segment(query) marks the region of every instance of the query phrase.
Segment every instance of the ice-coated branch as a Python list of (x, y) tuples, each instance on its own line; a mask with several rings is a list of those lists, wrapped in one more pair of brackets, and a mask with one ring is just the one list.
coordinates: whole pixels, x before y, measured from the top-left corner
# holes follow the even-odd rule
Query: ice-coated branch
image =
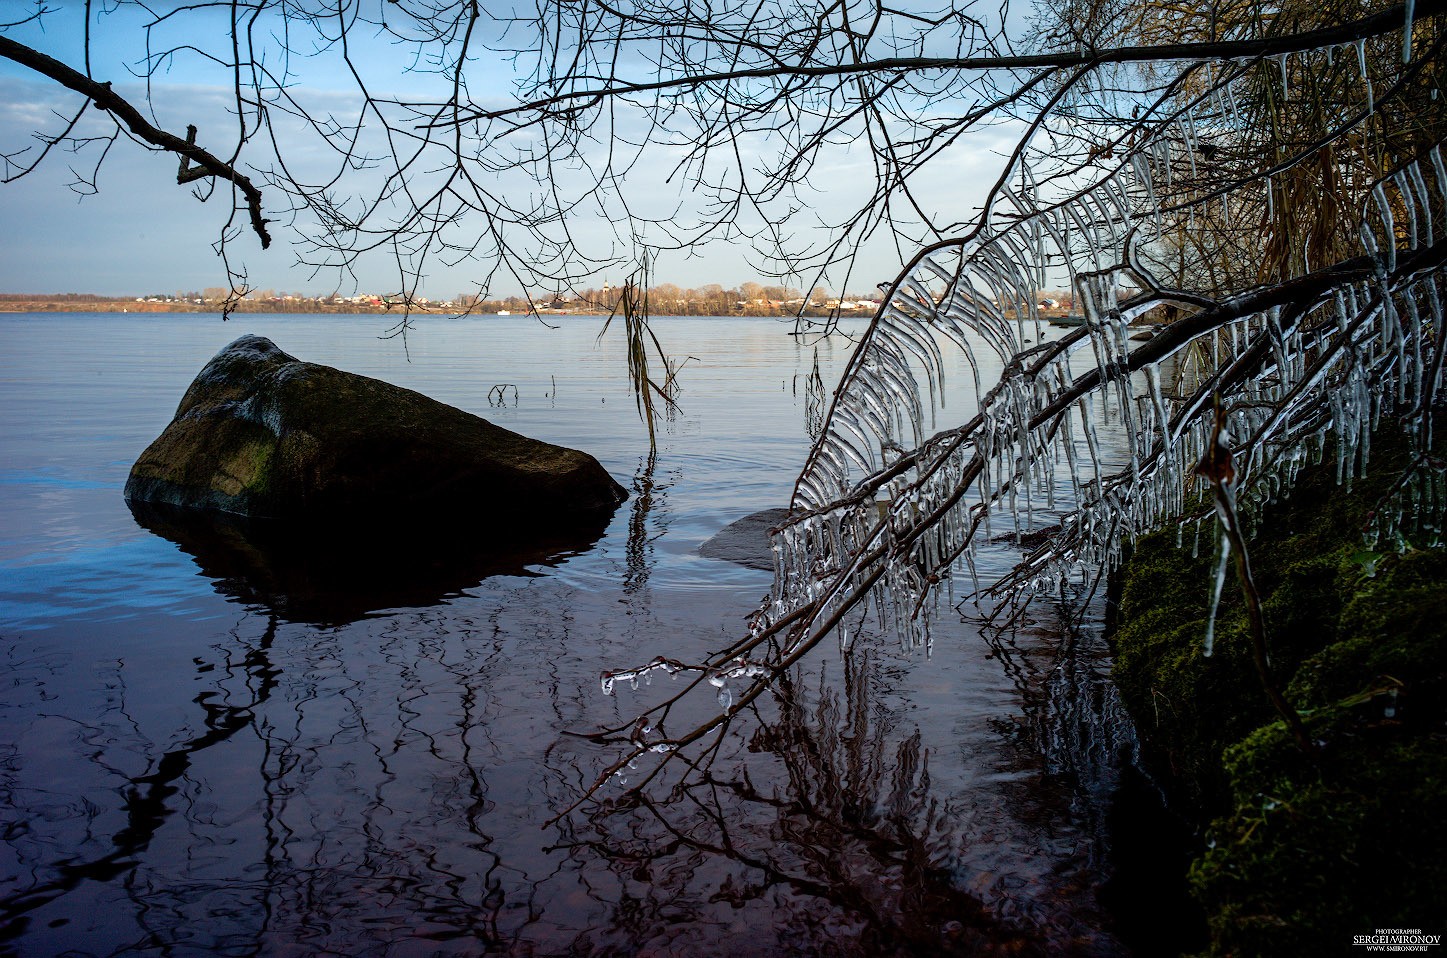
[[(625, 752), (603, 770), (590, 792), (650, 753), (661, 759), (633, 787), (644, 787), (669, 762), (688, 755), (683, 750), (721, 732), (741, 709), (753, 703), (779, 678), (835, 632), (849, 615), (870, 600), (908, 605), (911, 621), (962, 553), (972, 548), (989, 511), (1027, 483), (1035, 464), (1007, 452), (1003, 471), (989, 434), (995, 418), (987, 411), (932, 437), (837, 501), (794, 515), (777, 531), (795, 559), (823, 554), (839, 564), (814, 587), (791, 583), (802, 591), (797, 604), (772, 621), (766, 606), (749, 637), (703, 663), (689, 665), (660, 657), (642, 668), (604, 673), (604, 691), (612, 695), (618, 682), (637, 683), (651, 671), (696, 673), (693, 681), (635, 719)], [(1083, 557), (1091, 576), (1106, 567), (1124, 540), (1169, 517), (1162, 495), (1147, 492), (1154, 481), (1188, 476), (1218, 440), (1211, 402), (1218, 394), (1236, 395), (1246, 384), (1287, 372), (1265, 336), (1254, 339), (1235, 360), (1178, 402), (1179, 412), (1161, 432), (1197, 440), (1177, 442), (1175, 455), (1161, 442), (1126, 469), (1098, 480), (1061, 533), (987, 590), (1006, 594), (1060, 578), (1049, 565), (1080, 566)], [(1418, 295), (1441, 281), (1447, 259), (1447, 238), (1398, 257), (1397, 269), (1385, 276), (1371, 257), (1357, 257), (1296, 281), (1235, 296), (1169, 327), (1107, 370), (1087, 369), (1032, 413), (1026, 431), (1058, 441), (1073, 416), (1120, 380), (1180, 352), (1185, 345), (1270, 316), (1298, 316), (1282, 333), (1310, 332), (1305, 323), (1325, 307), (1335, 316), (1336, 296), (1361, 285), (1392, 291), (1391, 296)], [(1013, 357), (999, 384), (981, 402), (987, 409), (1007, 400), (1022, 383), (1030, 390), (1050, 384), (1071, 352), (1090, 340), (1085, 328)], [(830, 555), (818, 536), (820, 526), (864, 511), (875, 517), (873, 493), (907, 477), (895, 502), (918, 502), (937, 494), (933, 508), (924, 513), (892, 506), (866, 529), (856, 528), (852, 552)], [(745, 683), (720, 712), (677, 737), (662, 731), (670, 710), (708, 677), (719, 688), (731, 679)], [(1277, 388), (1275, 413), (1299, 408), (1308, 392), (1319, 403), (1327, 393), (1325, 372), (1348, 351), (1317, 348), (1319, 363), (1297, 367), (1298, 378)], [(1367, 288), (1349, 322), (1331, 321), (1325, 342), (1361, 343), (1384, 312), (1384, 300)], [(1110, 527), (1121, 534), (1094, 538), (1084, 526), (1092, 511), (1125, 508), (1131, 501), (1160, 515), (1126, 517)], [(969, 514), (952, 549), (929, 551), (920, 545), (963, 508)], [(903, 594), (876, 596), (874, 591), (902, 566), (921, 562), (931, 563)], [(1253, 451), (1255, 476), (1232, 477), (1232, 509), (1238, 480), (1264, 481), (1260, 453), (1274, 438), (1258, 426), (1243, 446)], [(598, 738), (605, 742), (631, 726), (626, 724)], [(1279, 711), (1288, 707), (1277, 692), (1272, 701)], [(949, 485), (930, 489), (942, 475)], [(1257, 650), (1264, 661), (1264, 635)]]
[[(1356, 238), (1349, 250), (1283, 279), (1198, 292), (1161, 270), (1177, 227), (1213, 217), (1226, 237), (1257, 236), (1275, 201), (1274, 175), (1325, 159), (1339, 166), (1366, 118), (1406, 92), (1416, 59), (1374, 96), (1365, 75), (1338, 109), (1345, 121), (1307, 137), (1287, 166), (1196, 176), (1209, 153), (1254, 135), (1235, 103), (1259, 77), (1244, 69), (1199, 86), (1121, 141), (1125, 154), (1099, 157), (1089, 180), (1062, 197), (1036, 193), (1028, 150), (1017, 150), (1012, 175), (1000, 178), (998, 202), (965, 237), (925, 246), (896, 281), (847, 365), (795, 490), (790, 517), (774, 531), (775, 585), (744, 638), (698, 666), (705, 673), (744, 659), (756, 675), (722, 712), (679, 735), (664, 731), (663, 721), (687, 691), (645, 713), (653, 737), (631, 745), (598, 782), (652, 752), (660, 757), (643, 784), (680, 758), (697, 771), (688, 748), (723, 733), (735, 715), (828, 638), (847, 648), (869, 620), (911, 645), (927, 642), (940, 595), (967, 572), (976, 602), (1009, 602), (1033, 592), (1065, 593), (1074, 582), (1087, 592), (1138, 535), (1172, 524), (1188, 527), (1208, 518), (1211, 504), (1194, 493), (1195, 469), (1219, 438), (1214, 399), (1227, 401), (1237, 444), (1230, 495), (1246, 509), (1289, 488), (1302, 464), (1331, 445), (1350, 476), (1374, 417), (1395, 414), (1414, 442), (1428, 441), (1443, 389), (1442, 287), (1447, 278), (1447, 176), (1440, 137), (1418, 144), (1402, 160), (1355, 184), (1348, 215)], [(993, 522), (1018, 533), (1059, 526), (1007, 575), (991, 583), (976, 579), (974, 557)], [(1027, 345), (1026, 330), (1042, 340), (1036, 293), (1054, 262), (1070, 269), (1082, 323), (1059, 337)], [(997, 362), (999, 379), (976, 383), (976, 414), (941, 432), (929, 425), (955, 358), (974, 371)], [(1120, 451), (1112, 457), (1103, 441), (1105, 408), (1120, 420), (1109, 426)], [(1136, 342), (1137, 321), (1158, 318), (1148, 340)], [(1257, 253), (1246, 239), (1227, 239), (1239, 256)], [(1421, 46), (1424, 59), (1435, 64), (1441, 43)]]

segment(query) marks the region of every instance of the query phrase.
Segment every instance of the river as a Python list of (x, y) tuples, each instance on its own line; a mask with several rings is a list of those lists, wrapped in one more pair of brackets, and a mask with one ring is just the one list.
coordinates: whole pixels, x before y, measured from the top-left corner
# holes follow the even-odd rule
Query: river
[[(561, 819), (615, 754), (576, 733), (626, 721), (647, 691), (602, 695), (599, 674), (665, 655), (696, 659), (738, 637), (769, 584), (770, 574), (700, 555), (700, 545), (737, 517), (786, 502), (806, 450), (805, 379), (817, 357), (828, 384), (848, 357), (847, 337), (805, 341), (773, 319), (656, 319), (657, 335), (682, 365), (680, 405), (662, 425), (653, 462), (628, 386), (621, 329), (598, 341), (599, 318), (559, 318), (552, 329), (526, 317), (420, 318), (405, 340), (386, 337), (392, 317), (22, 314), (0, 316), (0, 529), (0, 950), (20, 955), (741, 955), (1132, 954), (1150, 909), (1112, 848), (1121, 813), (1115, 792), (1130, 757), (1092, 622), (1069, 638), (1047, 608), (1009, 634), (984, 633), (963, 616), (941, 616), (929, 656), (883, 641), (817, 657), (731, 726), (701, 785), (631, 798), (616, 781)], [(244, 332), (267, 335), (293, 355), (406, 385), (525, 434), (590, 451), (632, 494), (597, 540), (514, 556), (392, 556), (374, 563), (319, 542), (296, 570), (241, 566), (138, 525), (120, 495), (131, 462), (168, 422), (190, 379), (219, 348)]]

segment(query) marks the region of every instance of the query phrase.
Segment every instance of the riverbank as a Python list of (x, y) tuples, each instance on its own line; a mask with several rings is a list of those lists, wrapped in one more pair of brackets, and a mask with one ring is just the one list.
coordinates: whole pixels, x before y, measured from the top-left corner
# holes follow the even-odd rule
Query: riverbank
[[(24, 294), (0, 294), (0, 313), (220, 313), (225, 305), (220, 301), (201, 301), (94, 296), (87, 294), (34, 295)], [(328, 302), (324, 299), (264, 299), (233, 302), (231, 312), (237, 314), (364, 315), (393, 314), (401, 316), (409, 312), (402, 303)], [(410, 316), (454, 316), (466, 314), (482, 318), (494, 316), (533, 315), (544, 318), (575, 316), (608, 317), (609, 309), (573, 303), (566, 308), (539, 308), (531, 310), (515, 302), (486, 301), (469, 309), (450, 305), (412, 305)], [(818, 305), (803, 308), (747, 303), (722, 316), (704, 307), (658, 314), (724, 319), (729, 318), (826, 319), (837, 314), (843, 318), (870, 318), (873, 308), (832, 309)], [(1039, 309), (1040, 317), (1067, 326), (1068, 308)]]
[(1447, 887), (1447, 550), (1431, 546), (1431, 530), (1412, 530), (1397, 541), (1365, 546), (1362, 533), (1409, 463), (1402, 442), (1378, 435), (1367, 476), (1348, 487), (1337, 485), (1331, 459), (1304, 471), (1290, 500), (1267, 507), (1251, 540), (1251, 559), (1263, 602), (1274, 679), (1301, 715), (1317, 751), (1304, 753), (1272, 710), (1250, 658), (1245, 614), (1234, 578), (1228, 580), (1211, 657), (1203, 653), (1208, 590), (1216, 564), (1206, 525), (1197, 557), (1169, 531), (1143, 539), (1122, 572), (1113, 643), (1116, 681), (1138, 727), (1147, 764), (1180, 812), (1196, 821), (1202, 838), (1189, 874), (1192, 893), (1208, 915), (1211, 956), (1349, 954), (1355, 937), (1387, 929), (1417, 929), (1430, 936), (1447, 931), (1441, 888)]
[[(130, 299), (108, 300), (73, 300), (36, 298), (0, 300), (0, 313), (105, 313), (110, 314), (221, 313), (224, 305), (220, 302), (152, 301)], [(253, 302), (244, 300), (231, 305), (232, 314), (357, 315), (408, 314), (407, 308), (401, 304), (329, 303), (313, 301), (292, 303), (272, 301)], [(530, 312), (524, 309), (505, 309), (493, 304), (485, 304), (482, 308), (466, 309), (451, 307), (413, 306), (409, 314), (413, 316), (454, 316), (466, 314), (481, 318), (533, 315), (545, 318), (575, 316), (608, 317), (608, 310), (599, 308), (540, 309)], [(731, 317), (794, 319), (796, 311), (773, 308), (750, 308), (736, 310)], [(830, 310), (810, 308), (802, 314), (808, 318), (828, 318)], [(863, 315), (859, 310), (844, 315)], [(707, 318), (732, 318), (711, 316)]]
[[(179, 301), (95, 300), (11, 299), (0, 301), (0, 313), (105, 313), (124, 314), (161, 313), (220, 313), (223, 307), (221, 303), (194, 303)], [(402, 312), (398, 306), (390, 310), (382, 306), (303, 304), (252, 303), (243, 301), (233, 306), (232, 313), (347, 314), (379, 314), (391, 311)]]

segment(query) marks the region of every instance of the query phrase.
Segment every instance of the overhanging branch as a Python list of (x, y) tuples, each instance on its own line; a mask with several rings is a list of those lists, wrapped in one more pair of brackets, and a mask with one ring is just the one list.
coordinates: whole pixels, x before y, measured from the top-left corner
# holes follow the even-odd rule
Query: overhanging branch
[(271, 240), (261, 208), (261, 192), (247, 176), (194, 142), (194, 127), (189, 128), (190, 137), (183, 139), (148, 122), (135, 106), (114, 91), (109, 82), (99, 82), (32, 48), (0, 35), (0, 56), (27, 67), (88, 98), (99, 108), (110, 113), (125, 125), (138, 138), (163, 150), (179, 155), (183, 159), (177, 181), (182, 184), (206, 176), (222, 179), (234, 185), (245, 198), (252, 228), (259, 238), (263, 249), (269, 247)]
[[(835, 77), (859, 74), (913, 72), (932, 70), (970, 71), (1064, 69), (1120, 63), (1190, 60), (1237, 60), (1276, 56), (1377, 37), (1403, 28), (1408, 16), (1405, 3), (1350, 22), (1303, 33), (1244, 40), (1136, 46), (1030, 55), (953, 57), (902, 57), (810, 66), (801, 64), (764, 67), (677, 77), (639, 83), (620, 82), (598, 88), (563, 92), (498, 110), (477, 110), (422, 124), (421, 128), (446, 127), (473, 121), (501, 118), (580, 101), (595, 102), (642, 93), (687, 89), (708, 84), (750, 79)], [(1414, 7), (1414, 22), (1420, 22), (1447, 11), (1447, 0), (1419, 0)]]

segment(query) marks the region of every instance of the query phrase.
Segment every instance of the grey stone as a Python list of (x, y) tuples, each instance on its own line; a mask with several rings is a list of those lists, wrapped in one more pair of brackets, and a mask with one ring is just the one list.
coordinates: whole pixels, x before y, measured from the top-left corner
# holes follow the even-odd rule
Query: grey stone
[(700, 554), (706, 557), (734, 562), (750, 568), (772, 571), (774, 567), (769, 531), (783, 522), (789, 515), (789, 509), (773, 508), (750, 514), (726, 526), (700, 547)]

